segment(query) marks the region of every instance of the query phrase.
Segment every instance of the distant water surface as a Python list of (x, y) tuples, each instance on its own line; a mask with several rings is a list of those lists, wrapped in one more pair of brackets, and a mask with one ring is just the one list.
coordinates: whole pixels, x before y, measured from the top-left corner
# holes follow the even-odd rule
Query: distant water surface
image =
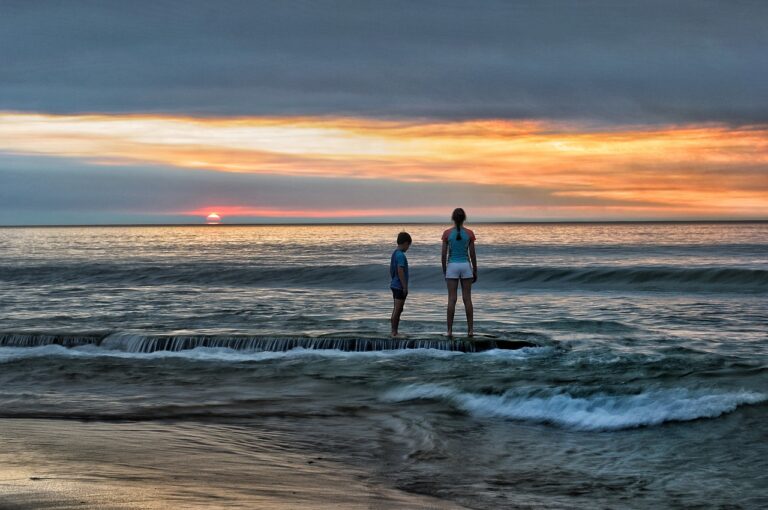
[[(474, 289), (477, 331), (488, 337), (529, 341), (537, 346), (520, 350), (465, 353), (428, 348), (360, 352), (306, 349), (263, 349), (291, 338), (353, 338), (366, 342), (385, 337), (389, 330), (388, 262), (398, 231), (409, 230), (415, 242), (409, 252), (411, 288), (401, 328), (411, 339), (442, 340), (446, 297), (439, 264), (441, 225), (382, 225), (0, 228), (0, 416), (9, 419), (127, 421), (169, 423), (200, 435), (200, 448), (221, 447), (236, 452), (251, 430), (279, 429), (282, 442), (324, 455), (331, 451), (344, 463), (395, 489), (434, 496), (473, 508), (534, 507), (560, 508), (633, 507), (761, 508), (768, 505), (768, 342), (768, 223), (470, 224), (477, 235), (480, 278)], [(157, 337), (186, 337), (185, 350), (159, 350)], [(459, 304), (457, 331), (466, 331)], [(215, 438), (203, 424), (218, 424)], [(233, 335), (250, 342), (231, 343)]]

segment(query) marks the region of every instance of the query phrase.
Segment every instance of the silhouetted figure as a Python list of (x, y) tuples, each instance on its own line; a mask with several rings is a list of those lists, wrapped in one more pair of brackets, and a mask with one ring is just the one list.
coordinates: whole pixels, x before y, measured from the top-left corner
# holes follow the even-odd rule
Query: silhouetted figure
[(461, 207), (453, 210), (452, 219), (454, 226), (443, 233), (442, 240), (442, 266), (448, 289), (447, 324), (447, 336), (452, 336), (453, 323), (459, 283), (461, 283), (462, 295), (466, 313), (468, 326), (468, 335), (473, 337), (473, 306), (471, 296), (471, 288), (473, 283), (477, 281), (477, 262), (475, 250), (475, 234), (469, 229), (462, 227), (467, 218), (465, 212)]
[(401, 315), (408, 292), (408, 262), (405, 253), (409, 248), (412, 242), (411, 236), (406, 232), (400, 232), (397, 238), (397, 249), (392, 253), (390, 266), (391, 288), (393, 294), (394, 304), (391, 319), (391, 335), (395, 338), (398, 334), (398, 329)]

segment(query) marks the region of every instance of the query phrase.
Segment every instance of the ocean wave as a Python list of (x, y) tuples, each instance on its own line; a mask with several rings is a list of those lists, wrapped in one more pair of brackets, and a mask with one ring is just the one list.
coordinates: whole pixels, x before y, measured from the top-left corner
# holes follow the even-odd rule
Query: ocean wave
[(636, 290), (705, 291), (712, 292), (768, 292), (768, 270), (730, 267), (702, 267), (688, 268), (664, 266), (646, 266), (612, 267), (564, 267), (488, 268), (483, 273), (484, 279), (526, 287), (592, 288), (597, 289)]
[(263, 361), (287, 357), (289, 353), (294, 356), (315, 351), (301, 349), (285, 352), (273, 352), (269, 351), (255, 352), (245, 352), (222, 348), (199, 348), (182, 351), (158, 351), (149, 353), (139, 352), (129, 352), (106, 349), (90, 346), (67, 348), (60, 345), (53, 344), (34, 347), (8, 347), (0, 348), (0, 363), (25, 359), (52, 357), (77, 358), (83, 359), (92, 358), (147, 359), (182, 359), (200, 361), (217, 361), (234, 362)]
[[(382, 359), (415, 356), (446, 359), (465, 354), (460, 351), (450, 351), (435, 349), (413, 349), (366, 351), (353, 351), (304, 349), (300, 347), (285, 351), (239, 351), (227, 348), (200, 347), (179, 351), (133, 352), (105, 349), (90, 345), (71, 348), (67, 348), (60, 345), (53, 344), (34, 347), (0, 347), (0, 363), (10, 362), (27, 359), (46, 358), (94, 359), (109, 358), (142, 360), (175, 359), (206, 362), (230, 362), (235, 363), (267, 361), (281, 359), (304, 358), (326, 358), (349, 359), (374, 358)], [(477, 354), (501, 360), (523, 360), (552, 353), (550, 347), (534, 347), (511, 351), (496, 349)]]
[[(283, 287), (323, 287), (366, 289), (381, 289), (386, 287), (388, 280), (388, 267), (375, 264), (318, 266), (270, 266), (221, 263), (127, 264), (92, 262), (93, 263), (0, 266), (0, 281), (31, 285), (37, 284), (156, 285), (185, 285)], [(481, 267), (480, 284), (488, 289), (543, 288), (612, 290), (738, 292), (759, 293), (768, 292), (768, 270), (742, 267), (610, 266), (550, 267), (540, 266)], [(439, 267), (423, 267), (413, 263), (411, 269), (413, 284), (426, 290), (443, 289), (444, 283)]]
[(489, 395), (470, 393), (438, 385), (412, 385), (391, 391), (384, 396), (385, 400), (397, 402), (425, 399), (430, 399), (446, 401), (473, 416), (503, 418), (553, 424), (577, 430), (590, 431), (608, 431), (658, 425), (663, 423), (688, 421), (705, 418), (714, 418), (733, 411), (741, 405), (755, 404), (768, 400), (768, 395), (746, 390), (729, 392), (697, 390), (682, 388), (648, 390), (638, 394), (623, 395), (595, 394), (585, 397), (577, 397), (567, 393), (555, 393), (547, 396), (525, 395), (510, 392), (500, 395)]
[(527, 325), (549, 330), (558, 330), (583, 333), (630, 333), (638, 330), (637, 328), (619, 321), (586, 319), (570, 319), (565, 318), (559, 319), (536, 322)]
[[(461, 351), (449, 351), (437, 349), (411, 349), (368, 351), (344, 351), (333, 349), (307, 349), (299, 347), (284, 351), (240, 351), (223, 347), (196, 347), (191, 349), (176, 351), (131, 352), (87, 346), (68, 348), (53, 344), (34, 347), (0, 347), (0, 363), (25, 359), (55, 357), (87, 359), (92, 358), (113, 358), (142, 360), (165, 359), (178, 359), (196, 361), (245, 362), (310, 357), (337, 358), (354, 358), (365, 357), (384, 358), (416, 355), (434, 358), (448, 358), (463, 354)], [(515, 351), (494, 350), (483, 353), (502, 357), (524, 359), (545, 348), (521, 349), (519, 354)], [(513, 351), (515, 356), (509, 356)]]
[(8, 333), (0, 333), (0, 347), (22, 347), (26, 348), (53, 345), (63, 347), (73, 347), (92, 346), (100, 349), (136, 353), (178, 352), (201, 348), (228, 349), (233, 351), (254, 352), (285, 352), (297, 349), (316, 351), (330, 350), (348, 352), (366, 352), (426, 349), (450, 352), (465, 352), (470, 353), (494, 350), (514, 350), (539, 346), (524, 339), (480, 337), (473, 340), (438, 337), (411, 337), (397, 338), (377, 337), (370, 335), (318, 336), (294, 335), (216, 335), (194, 334), (149, 334), (128, 332), (98, 333)]

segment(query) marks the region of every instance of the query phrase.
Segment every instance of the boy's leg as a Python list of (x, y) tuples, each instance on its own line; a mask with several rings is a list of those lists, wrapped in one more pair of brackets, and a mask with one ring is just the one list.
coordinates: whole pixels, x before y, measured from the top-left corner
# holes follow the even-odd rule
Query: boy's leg
[(393, 310), (391, 317), (391, 336), (397, 336), (401, 314), (403, 310), (405, 301), (406, 300), (394, 299), (394, 303)]
[(452, 329), (455, 312), (455, 308), (457, 299), (457, 292), (459, 279), (446, 279), (448, 291), (447, 321), (447, 332), (448, 336), (452, 336)]

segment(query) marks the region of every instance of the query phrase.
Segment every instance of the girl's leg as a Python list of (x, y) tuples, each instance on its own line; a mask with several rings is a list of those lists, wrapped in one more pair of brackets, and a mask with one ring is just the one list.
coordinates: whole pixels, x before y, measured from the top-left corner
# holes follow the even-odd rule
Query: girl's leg
[(455, 308), (457, 299), (457, 292), (459, 281), (459, 279), (446, 279), (448, 291), (447, 320), (447, 332), (448, 336), (452, 336), (452, 329), (455, 312)]
[(467, 319), (468, 329), (468, 336), (473, 336), (473, 305), (471, 295), (472, 279), (461, 279), (462, 293), (462, 297), (464, 304)]

